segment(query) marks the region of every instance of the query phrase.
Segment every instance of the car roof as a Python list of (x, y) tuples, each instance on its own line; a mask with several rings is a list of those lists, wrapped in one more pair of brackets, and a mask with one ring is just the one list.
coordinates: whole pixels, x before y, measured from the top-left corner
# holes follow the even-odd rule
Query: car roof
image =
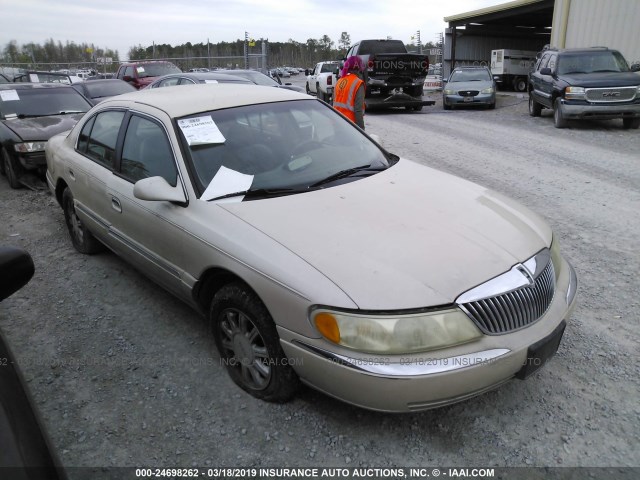
[(189, 78), (195, 80), (220, 80), (228, 82), (234, 80), (240, 83), (251, 83), (245, 78), (237, 76), (235, 77), (229, 74), (220, 73), (218, 71), (214, 72), (189, 72), (175, 73), (167, 74), (157, 78), (154, 82), (162, 80), (169, 78)]
[(135, 103), (149, 105), (164, 111), (172, 118), (181, 117), (200, 112), (249, 105), (294, 100), (306, 100), (317, 101), (307, 95), (289, 90), (251, 84), (227, 84), (208, 84), (186, 85), (172, 88), (170, 94), (165, 88), (147, 89), (124, 94), (102, 102), (103, 106), (128, 105)]

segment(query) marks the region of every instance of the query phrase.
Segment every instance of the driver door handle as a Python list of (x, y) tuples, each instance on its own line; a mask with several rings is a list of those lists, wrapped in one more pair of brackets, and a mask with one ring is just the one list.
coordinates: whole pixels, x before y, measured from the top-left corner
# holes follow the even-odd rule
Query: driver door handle
[(119, 213), (122, 213), (122, 209), (120, 201), (115, 197), (112, 196), (111, 201), (112, 208)]

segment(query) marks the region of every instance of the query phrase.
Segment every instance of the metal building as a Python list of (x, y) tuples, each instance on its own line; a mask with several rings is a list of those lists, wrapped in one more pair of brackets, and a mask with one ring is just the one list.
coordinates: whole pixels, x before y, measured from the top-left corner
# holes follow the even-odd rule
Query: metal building
[(509, 49), (539, 51), (546, 45), (564, 48), (603, 46), (620, 50), (630, 64), (640, 62), (640, 0), (517, 0), (470, 12), (446, 17), (449, 28), (445, 30), (444, 65), (444, 76), (449, 75), (452, 65), (490, 65), (491, 49)]

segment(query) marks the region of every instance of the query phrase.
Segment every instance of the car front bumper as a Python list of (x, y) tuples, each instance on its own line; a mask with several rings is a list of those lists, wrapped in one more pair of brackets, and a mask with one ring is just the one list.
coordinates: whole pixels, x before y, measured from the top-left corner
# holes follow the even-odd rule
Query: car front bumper
[(496, 100), (495, 94), (479, 94), (475, 96), (465, 97), (455, 94), (449, 95), (444, 93), (443, 97), (443, 101), (448, 105), (490, 105), (495, 104)]
[(640, 102), (632, 103), (604, 104), (597, 104), (582, 102), (569, 101), (561, 99), (561, 111), (564, 118), (573, 119), (605, 119), (628, 118), (640, 118)]
[(545, 340), (548, 345), (544, 346), (549, 357), (554, 354), (561, 337), (565, 322), (574, 307), (577, 287), (577, 278), (571, 265), (563, 259), (563, 266), (558, 275), (554, 299), (543, 317), (528, 327), (503, 335), (487, 335), (475, 342), (421, 354), (383, 356), (370, 354), (362, 354), (338, 347), (322, 339), (309, 339), (282, 328), (278, 329), (285, 354), (303, 382), (335, 398), (367, 409), (390, 412), (409, 412), (435, 408), (465, 400), (495, 388), (515, 377), (520, 378), (532, 370), (524, 367), (532, 361), (531, 348)]

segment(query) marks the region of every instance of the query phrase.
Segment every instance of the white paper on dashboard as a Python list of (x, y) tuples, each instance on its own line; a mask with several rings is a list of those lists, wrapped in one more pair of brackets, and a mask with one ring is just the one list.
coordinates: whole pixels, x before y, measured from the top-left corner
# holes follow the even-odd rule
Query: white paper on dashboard
[(212, 84), (217, 84), (218, 82), (217, 80), (213, 80), (209, 79), (211, 80), (205, 80), (204, 82), (207, 84), (211, 83)]
[(0, 98), (4, 101), (16, 101), (20, 100), (20, 99), (16, 90), (2, 90), (4, 91), (0, 91)]
[[(255, 176), (241, 173), (223, 166), (222, 165), (211, 181), (200, 199), (206, 201), (226, 195), (238, 192), (243, 192), (249, 189)], [(242, 201), (244, 195), (223, 199), (219, 201)]]
[(190, 146), (212, 144), (220, 144), (225, 142), (225, 138), (220, 131), (210, 115), (206, 116), (178, 120), (178, 125)]
[(30, 82), (35, 83), (39, 83), (39, 78), (37, 74), (29, 74), (29, 76)]

